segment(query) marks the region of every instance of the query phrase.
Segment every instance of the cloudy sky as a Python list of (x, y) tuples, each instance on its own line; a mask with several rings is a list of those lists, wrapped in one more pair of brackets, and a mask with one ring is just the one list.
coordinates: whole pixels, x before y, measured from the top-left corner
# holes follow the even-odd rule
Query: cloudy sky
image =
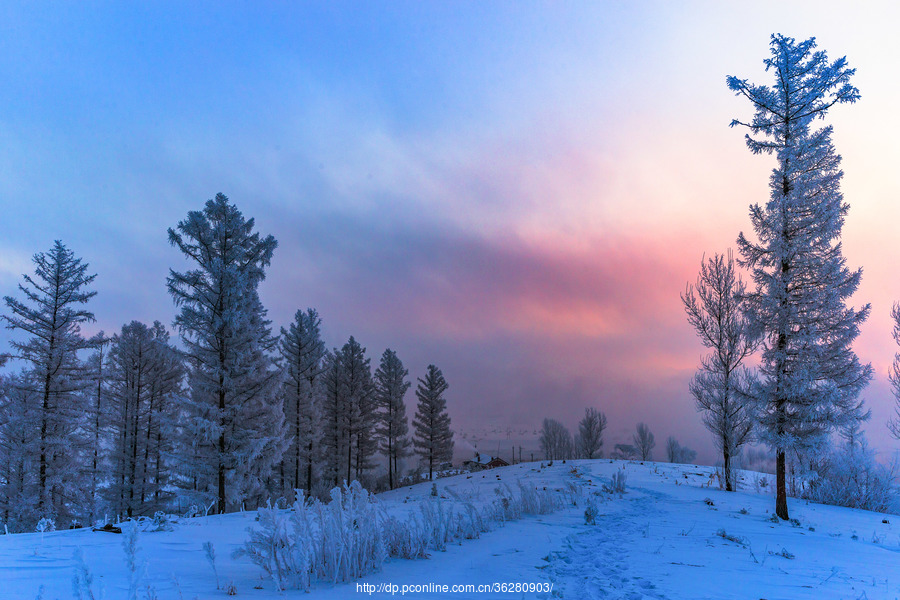
[(874, 411), (869, 436), (884, 451), (895, 448), (883, 425), (893, 409), (885, 374), (895, 351), (888, 311), (900, 294), (897, 238), (900, 89), (896, 73), (900, 50), (891, 4), (868, 3), (863, 13), (822, 3), (614, 2), (171, 3), (72, 3), (0, 3), (0, 219), (0, 295), (13, 294), (33, 255), (61, 239), (96, 271), (95, 328), (113, 332), (132, 319), (171, 323), (175, 312), (164, 286), (168, 269), (186, 265), (166, 238), (166, 230), (221, 191), (280, 244), (261, 293), (276, 326), (286, 324), (298, 308), (317, 307), (329, 346), (356, 335), (375, 363), (385, 347), (394, 348), (416, 377), (433, 361), (450, 381), (450, 409), (456, 428), (535, 427), (547, 415), (573, 426), (588, 405), (608, 413), (612, 443), (645, 420), (661, 439), (674, 434), (712, 459), (712, 448), (686, 388), (703, 351), (686, 322), (678, 295), (695, 275), (703, 255), (732, 248), (739, 231), (749, 231), (748, 205), (765, 200), (772, 158), (750, 155), (730, 119), (750, 117), (751, 108), (726, 90), (726, 74), (769, 83), (762, 66), (771, 32), (816, 40), (833, 57), (847, 55), (863, 100), (832, 111), (836, 146), (844, 158), (844, 195), (852, 207), (843, 232), (848, 263), (865, 269), (855, 303), (872, 302), (873, 313), (856, 346), (861, 358), (872, 363), (878, 376), (864, 395)]

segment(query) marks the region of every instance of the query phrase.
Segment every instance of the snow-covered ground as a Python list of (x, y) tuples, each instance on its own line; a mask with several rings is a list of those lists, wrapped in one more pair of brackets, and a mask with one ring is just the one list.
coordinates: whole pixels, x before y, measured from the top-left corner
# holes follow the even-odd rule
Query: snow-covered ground
[[(799, 523), (772, 522), (772, 490), (754, 491), (753, 474), (745, 473), (744, 491), (728, 494), (717, 489), (707, 467), (599, 460), (556, 462), (551, 468), (529, 463), (438, 480), (438, 492), (450, 502), (456, 497), (478, 504), (492, 501), (497, 485), (526, 485), (564, 490), (574, 484), (584, 490), (577, 504), (550, 515), (523, 518), (420, 560), (390, 559), (381, 571), (350, 584), (316, 584), (310, 594), (298, 591), (279, 592), (247, 558), (232, 559), (231, 554), (246, 538), (246, 528), (254, 525), (255, 512), (179, 521), (172, 532), (141, 533), (139, 560), (146, 560), (145, 585), (153, 586), (159, 599), (227, 598), (224, 588), (232, 583), (238, 597), (264, 600), (289, 597), (317, 600), (392, 596), (377, 586), (396, 585), (398, 598), (404, 585), (552, 584), (552, 592), (443, 594), (429, 590), (407, 593), (406, 598), (719, 598), (811, 598), (897, 598), (900, 592), (900, 517), (789, 500), (790, 511)], [(127, 599), (128, 579), (122, 546), (123, 535), (79, 530), (0, 536), (0, 598), (35, 598), (43, 584), (45, 600), (73, 598), (74, 550), (81, 548), (95, 585), (108, 600)], [(391, 513), (399, 516), (430, 496), (430, 483), (379, 494), (380, 503)], [(618, 468), (627, 472), (626, 494), (613, 496), (600, 490)], [(595, 525), (584, 524), (585, 497), (597, 496), (599, 512)], [(206, 541), (214, 544), (220, 589), (202, 546)]]

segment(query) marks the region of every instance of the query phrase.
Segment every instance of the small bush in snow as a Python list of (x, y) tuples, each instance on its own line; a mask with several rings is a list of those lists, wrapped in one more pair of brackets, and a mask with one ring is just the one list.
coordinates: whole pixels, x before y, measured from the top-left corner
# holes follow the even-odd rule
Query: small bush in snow
[(123, 528), (124, 537), (122, 541), (126, 564), (129, 577), (129, 585), (128, 600), (138, 600), (138, 591), (141, 587), (146, 570), (146, 563), (138, 559), (139, 547), (139, 532), (138, 523), (134, 521), (128, 524), (127, 528)]
[(596, 518), (599, 513), (598, 508), (595, 501), (593, 497), (589, 497), (586, 501), (586, 507), (584, 513), (584, 519), (586, 525), (596, 525)]
[(610, 485), (604, 484), (603, 488), (606, 493), (618, 493), (620, 494), (625, 492), (626, 474), (624, 470), (618, 470), (613, 473)]
[(149, 531), (154, 532), (167, 532), (174, 531), (173, 522), (170, 516), (163, 511), (156, 511), (150, 525)]
[(46, 517), (42, 517), (38, 522), (34, 531), (42, 533), (50, 531), (55, 531), (55, 522), (52, 518)]
[(87, 566), (81, 548), (77, 548), (74, 552), (75, 570), (72, 583), (73, 593), (76, 600), (95, 600), (101, 597), (94, 593), (93, 588), (93, 575)]
[(211, 567), (214, 573), (217, 591), (220, 588), (218, 574), (216, 564), (216, 559), (215, 550), (213, 545), (211, 541), (207, 541), (203, 543), (203, 547), (207, 560)]
[(332, 501), (326, 505), (317, 500), (296, 500), (289, 514), (270, 507), (258, 509), (260, 529), (250, 528), (250, 539), (234, 556), (246, 555), (274, 579), (278, 589), (298, 588), (308, 590), (312, 581), (318, 579), (335, 583), (352, 580), (379, 569), (387, 554), (383, 533), (384, 516), (367, 491), (355, 481), (348, 486), (333, 489), (331, 493)]
[(880, 512), (895, 512), (899, 509), (896, 482), (896, 465), (885, 466), (876, 462), (874, 453), (864, 441), (833, 453), (818, 466), (817, 474), (809, 483), (803, 494), (804, 498), (814, 502)]
[(777, 556), (792, 560), (795, 559), (795, 555), (787, 550), (783, 546), (781, 551), (777, 552), (769, 551), (769, 555)]
[(748, 544), (746, 539), (741, 537), (728, 534), (724, 529), (719, 529), (716, 533), (717, 536), (729, 541), (736, 543), (742, 546), (747, 547)]

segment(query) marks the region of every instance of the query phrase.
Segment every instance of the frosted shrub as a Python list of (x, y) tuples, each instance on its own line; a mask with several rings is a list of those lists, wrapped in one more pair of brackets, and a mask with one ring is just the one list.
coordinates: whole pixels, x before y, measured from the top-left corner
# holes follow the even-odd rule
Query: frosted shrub
[(460, 534), (463, 539), (475, 539), (479, 538), (481, 533), (489, 531), (489, 526), (482, 513), (475, 508), (471, 503), (467, 503), (463, 506), (464, 510), (460, 517)]
[(540, 499), (535, 488), (527, 487), (520, 481), (518, 482), (519, 496), (522, 507), (522, 511), (527, 514), (543, 514)]
[(129, 585), (128, 600), (138, 600), (138, 590), (140, 589), (146, 570), (146, 563), (138, 559), (139, 545), (139, 531), (137, 522), (132, 521), (124, 531), (123, 548), (129, 579)]
[(250, 538), (234, 555), (246, 555), (272, 577), (279, 589), (297, 588), (307, 590), (315, 579), (326, 580), (334, 583), (348, 581), (378, 570), (388, 555), (383, 534), (384, 517), (371, 496), (356, 481), (348, 486), (333, 489), (331, 493), (332, 501), (327, 505), (315, 500), (296, 500), (290, 513), (269, 507), (258, 509), (259, 529), (249, 528)]
[(84, 559), (83, 551), (79, 547), (74, 551), (75, 571), (72, 583), (73, 591), (73, 595), (76, 600), (95, 600), (101, 597), (94, 593), (93, 588), (93, 575), (90, 571)]
[(162, 511), (156, 511), (152, 520), (149, 531), (154, 532), (169, 532), (174, 530), (173, 523), (171, 516)]
[(386, 555), (381, 525), (384, 518), (369, 493), (355, 481), (343, 488), (334, 488), (331, 493), (332, 501), (328, 506), (318, 504), (319, 525), (322, 542), (322, 553), (320, 577), (337, 583), (354, 579), (378, 570)]
[(610, 484), (604, 484), (603, 489), (608, 493), (618, 493), (620, 494), (625, 492), (626, 474), (624, 470), (617, 470), (612, 475)]
[(315, 499), (296, 501), (289, 512), (269, 507), (258, 509), (258, 524), (249, 530), (249, 539), (234, 555), (247, 556), (271, 577), (279, 590), (294, 588), (308, 590), (315, 581), (345, 582), (378, 571), (389, 556), (410, 559), (427, 557), (429, 551), (444, 551), (449, 543), (476, 538), (497, 525), (530, 514), (548, 514), (564, 505), (561, 495), (553, 491), (538, 490), (520, 485), (518, 495), (507, 486), (495, 488), (496, 498), (480, 509), (472, 504), (431, 497), (425, 498), (409, 516), (403, 519), (387, 515), (370, 494), (355, 481), (349, 486), (332, 489), (330, 503), (326, 504)]
[(209, 540), (203, 544), (203, 548), (205, 553), (206, 558), (212, 569), (215, 577), (217, 591), (220, 588), (218, 574), (216, 564), (216, 558), (214, 546)]
[(596, 525), (596, 518), (599, 513), (595, 497), (589, 495), (586, 501), (586, 507), (584, 513), (584, 519), (586, 525)]
[(424, 531), (429, 539), (428, 546), (436, 550), (445, 551), (448, 542), (455, 538), (454, 533), (456, 533), (453, 521), (459, 521), (452, 508), (448, 510), (444, 508), (444, 503), (437, 501), (424, 501), (419, 504)]
[(38, 522), (34, 531), (42, 533), (50, 531), (55, 531), (55, 522), (52, 518), (46, 517), (42, 517)]
[(833, 453), (819, 466), (817, 475), (812, 479), (804, 492), (803, 497), (814, 502), (880, 512), (895, 512), (899, 509), (897, 496), (895, 468), (878, 464), (875, 460), (874, 453), (865, 443), (860, 446)]
[(236, 556), (246, 555), (272, 578), (278, 590), (290, 588), (309, 589), (311, 564), (310, 557), (313, 541), (309, 528), (302, 526), (308, 523), (308, 510), (306, 504), (298, 501), (297, 511), (292, 515), (269, 506), (258, 509), (258, 520), (260, 529), (249, 528), (250, 539), (236, 552)]
[(499, 501), (499, 514), (501, 515), (500, 522), (520, 519), (522, 515), (522, 504), (521, 497), (516, 498), (508, 486), (504, 485), (502, 488), (498, 487), (494, 490), (498, 497)]
[(385, 544), (389, 556), (409, 559), (426, 558), (428, 549), (428, 536), (423, 532), (421, 524), (416, 517), (406, 520), (400, 520), (391, 516), (385, 523)]

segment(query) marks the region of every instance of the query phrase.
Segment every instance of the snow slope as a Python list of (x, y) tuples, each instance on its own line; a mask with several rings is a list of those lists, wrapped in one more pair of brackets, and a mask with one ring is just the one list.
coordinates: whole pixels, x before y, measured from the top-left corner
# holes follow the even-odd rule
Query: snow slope
[[(438, 493), (451, 503), (455, 497), (478, 504), (492, 501), (497, 485), (528, 485), (564, 490), (574, 485), (583, 490), (577, 505), (550, 515), (526, 517), (421, 560), (389, 560), (381, 571), (350, 584), (317, 584), (310, 595), (297, 591), (277, 592), (248, 559), (231, 559), (231, 552), (242, 543), (256, 513), (250, 513), (181, 520), (172, 532), (142, 533), (138, 558), (147, 561), (143, 584), (152, 586), (160, 599), (227, 598), (224, 588), (232, 582), (239, 597), (264, 600), (292, 597), (314, 600), (392, 596), (388, 593), (358, 591), (357, 584), (427, 585), (440, 584), (543, 583), (553, 586), (550, 593), (444, 594), (426, 591), (407, 593), (404, 598), (717, 598), (900, 598), (900, 532), (893, 516), (790, 500), (790, 509), (798, 524), (771, 522), (774, 500), (765, 492), (753, 492), (752, 474), (744, 474), (747, 491), (724, 493), (711, 484), (710, 467), (597, 460), (560, 462), (541, 470), (539, 463), (527, 463), (475, 474), (451, 477), (437, 481)], [(72, 598), (73, 551), (80, 546), (94, 578), (94, 588), (103, 587), (106, 599), (127, 598), (128, 579), (120, 535), (77, 530), (0, 537), (0, 598), (35, 598), (41, 585), (45, 586), (44, 600)], [(430, 497), (430, 483), (378, 495), (388, 512), (402, 516)], [(612, 495), (599, 491), (617, 468), (627, 472), (626, 494)], [(584, 503), (588, 495), (599, 499), (596, 526), (584, 525)], [(220, 590), (202, 548), (208, 540), (215, 546)]]

